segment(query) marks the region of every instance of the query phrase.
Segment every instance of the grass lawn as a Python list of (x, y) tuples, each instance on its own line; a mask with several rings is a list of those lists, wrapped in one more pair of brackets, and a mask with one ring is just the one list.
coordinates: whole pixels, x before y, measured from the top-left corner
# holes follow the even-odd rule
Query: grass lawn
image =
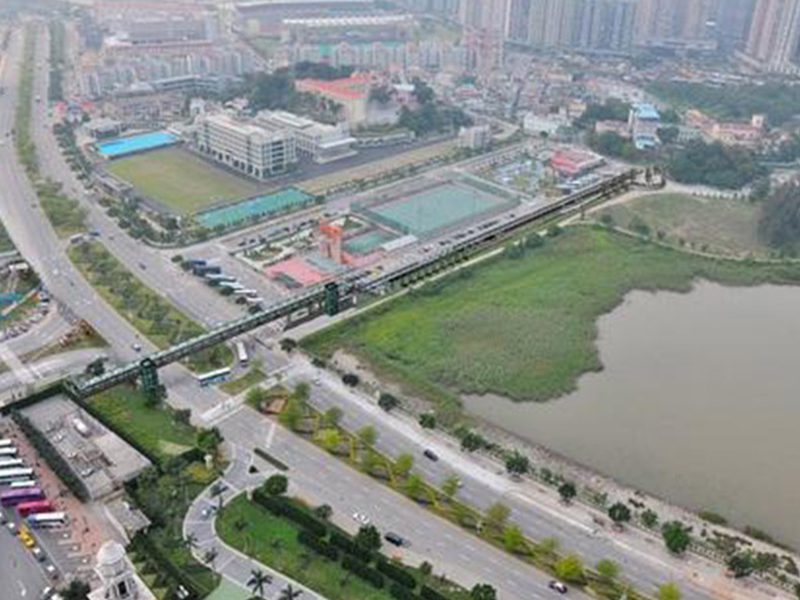
[(612, 216), (616, 225), (629, 228), (632, 220), (638, 218), (650, 227), (653, 235), (663, 231), (665, 241), (678, 245), (685, 244), (689, 247), (717, 254), (726, 255), (768, 254), (769, 250), (757, 236), (758, 206), (746, 200), (715, 198), (706, 198), (681, 194), (651, 194), (603, 209), (598, 215), (608, 214)]
[(217, 532), (224, 542), (252, 556), (258, 561), (273, 568), (314, 590), (329, 600), (388, 600), (392, 598), (387, 588), (380, 590), (353, 575), (346, 577), (347, 573), (339, 564), (323, 558), (298, 542), (297, 537), (299, 527), (287, 519), (277, 517), (265, 509), (247, 500), (242, 494), (229, 503), (216, 522)]
[(595, 345), (597, 317), (615, 308), (632, 289), (689, 291), (693, 279), (702, 278), (733, 285), (752, 285), (760, 283), (800, 283), (800, 265), (782, 264), (763, 265), (698, 257), (653, 245), (599, 228), (575, 227), (519, 259), (502, 257), (402, 297), (371, 312), (336, 325), (303, 340), (302, 346), (322, 356), (329, 356), (338, 348), (344, 348), (367, 360), (377, 371), (406, 385), (410, 392), (436, 399), (452, 399), (452, 391), (478, 394), (495, 393), (519, 400), (547, 400), (574, 390), (579, 375), (602, 368)]
[(244, 198), (255, 194), (257, 190), (255, 184), (215, 166), (188, 152), (179, 148), (169, 148), (140, 154), (110, 162), (106, 167), (111, 173), (133, 185), (140, 193), (155, 200), (174, 212), (184, 215), (192, 213), (220, 202)]
[(196, 432), (192, 426), (177, 423), (174, 419), (171, 411), (163, 406), (155, 408), (148, 407), (146, 397), (142, 392), (127, 385), (122, 385), (97, 395), (90, 400), (93, 407), (109, 422), (127, 433), (140, 444), (156, 455), (165, 459), (182, 453), (194, 447)]
[(266, 374), (258, 367), (251, 367), (246, 374), (239, 378), (222, 383), (219, 387), (222, 391), (230, 395), (234, 396), (258, 384), (266, 379)]

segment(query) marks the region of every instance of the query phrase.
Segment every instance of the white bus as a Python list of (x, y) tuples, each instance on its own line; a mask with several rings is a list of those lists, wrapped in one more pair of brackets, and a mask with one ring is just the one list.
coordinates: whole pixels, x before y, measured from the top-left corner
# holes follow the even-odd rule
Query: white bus
[(11, 489), (20, 488), (34, 487), (38, 484), (35, 480), (31, 479), (26, 480), (14, 481), (7, 486)]
[(24, 464), (22, 459), (14, 458), (0, 458), (0, 470), (8, 469), (17, 467), (21, 467)]
[(233, 296), (238, 296), (255, 297), (258, 295), (258, 291), (251, 289), (238, 289), (233, 292)]
[(31, 479), (34, 475), (34, 472), (32, 468), (21, 468), (12, 468), (0, 469), (0, 484), (8, 484), (12, 482)]
[(1, 448), (11, 447), (15, 445), (11, 439), (0, 439), (0, 448)]
[(35, 529), (59, 527), (66, 525), (68, 521), (67, 514), (64, 512), (49, 512), (45, 513), (38, 513), (32, 514), (27, 517), (27, 522), (30, 527)]
[(247, 351), (245, 344), (241, 341), (236, 341), (236, 350), (239, 363), (240, 367), (245, 367), (248, 365), (249, 359)]
[(201, 387), (206, 387), (215, 383), (226, 381), (231, 373), (231, 369), (228, 367), (203, 374), (197, 376), (197, 379)]
[(18, 451), (16, 447), (12, 446), (8, 446), (0, 448), (0, 457), (12, 457), (17, 455)]

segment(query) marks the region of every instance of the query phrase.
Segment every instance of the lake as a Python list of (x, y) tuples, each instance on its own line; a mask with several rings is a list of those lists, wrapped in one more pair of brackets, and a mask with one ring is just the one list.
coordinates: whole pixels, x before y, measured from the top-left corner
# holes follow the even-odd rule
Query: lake
[(690, 294), (632, 292), (618, 309), (600, 319), (598, 344), (605, 371), (583, 375), (576, 393), (545, 404), (515, 403), (498, 397), (464, 398), (467, 410), (523, 438), (541, 444), (623, 482), (689, 508), (716, 510), (738, 525), (752, 524), (795, 546), (800, 548), (800, 520), (796, 518), (800, 489), (800, 288), (772, 286), (734, 289), (701, 281)]

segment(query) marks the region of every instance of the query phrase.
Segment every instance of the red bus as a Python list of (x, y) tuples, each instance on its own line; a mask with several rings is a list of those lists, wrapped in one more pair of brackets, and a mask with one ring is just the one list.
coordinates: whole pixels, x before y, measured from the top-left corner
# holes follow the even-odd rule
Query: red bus
[(50, 501), (46, 500), (40, 500), (36, 501), (24, 502), (17, 505), (16, 509), (20, 517), (24, 518), (31, 514), (50, 512), (54, 510), (54, 508)]
[(22, 488), (10, 489), (0, 492), (0, 503), (3, 506), (15, 506), (22, 503), (45, 499), (44, 495), (40, 488), (36, 487), (31, 488)]

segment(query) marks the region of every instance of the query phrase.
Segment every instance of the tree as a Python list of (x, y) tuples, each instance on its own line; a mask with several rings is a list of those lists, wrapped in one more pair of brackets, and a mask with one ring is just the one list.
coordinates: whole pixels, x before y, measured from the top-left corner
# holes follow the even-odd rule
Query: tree
[(413, 467), (414, 459), (412, 455), (407, 453), (402, 453), (396, 459), (394, 465), (394, 471), (397, 476), (403, 478), (407, 477)]
[(681, 600), (682, 595), (679, 589), (675, 583), (669, 582), (670, 583), (665, 583), (659, 586), (658, 591), (658, 600)]
[(294, 395), (288, 400), (286, 405), (279, 415), (279, 419), (280, 423), (289, 429), (296, 431), (299, 427), (306, 413), (305, 406), (305, 402), (300, 398)]
[(254, 595), (262, 597), (265, 596), (265, 586), (271, 585), (273, 581), (273, 578), (259, 569), (251, 569), (251, 575), (247, 583), (247, 585), (252, 591)]
[(338, 426), (343, 416), (343, 412), (340, 408), (336, 407), (331, 407), (321, 416), (321, 421), (324, 426), (329, 428), (333, 428)]
[(658, 514), (650, 509), (646, 509), (641, 515), (641, 520), (645, 527), (650, 529), (654, 529), (658, 525), (659, 519)]
[(245, 402), (250, 405), (255, 407), (260, 408), (263, 403), (268, 399), (268, 395), (266, 390), (259, 386), (256, 386), (247, 391), (245, 395)]
[(400, 405), (400, 401), (393, 395), (388, 393), (381, 393), (378, 402), (378, 404), (384, 411), (389, 412), (396, 408)]
[(610, 582), (617, 578), (620, 572), (620, 568), (617, 563), (609, 559), (601, 559), (596, 566), (597, 573), (606, 581)]
[(359, 385), (360, 379), (357, 375), (351, 373), (347, 373), (342, 376), (342, 382), (346, 385), (350, 387), (355, 387)]
[(489, 507), (485, 516), (485, 525), (496, 533), (500, 533), (505, 527), (507, 521), (510, 515), (510, 509), (503, 504), (498, 502)]
[(631, 511), (626, 505), (620, 502), (617, 502), (608, 509), (608, 516), (616, 525), (620, 527), (631, 520)]
[(800, 249), (800, 206), (800, 186), (794, 183), (789, 183), (780, 187), (767, 197), (762, 206), (758, 229), (760, 237), (773, 249), (795, 253)]
[(293, 351), (297, 348), (298, 344), (294, 339), (290, 338), (284, 338), (280, 340), (279, 345), (282, 350), (287, 353), (291, 353)]
[(288, 490), (288, 478), (281, 474), (276, 474), (269, 477), (264, 483), (262, 487), (265, 493), (273, 497), (283, 496)]
[(406, 494), (415, 500), (418, 500), (424, 488), (424, 483), (421, 476), (418, 474), (412, 474), (407, 477), (404, 487)]
[(691, 542), (690, 532), (692, 528), (685, 526), (681, 521), (672, 521), (662, 525), (662, 536), (666, 546), (672, 553), (680, 555), (688, 548)]
[(584, 579), (584, 571), (582, 562), (575, 554), (569, 554), (556, 562), (554, 566), (554, 570), (557, 577), (564, 581), (576, 583), (581, 583)]
[(456, 494), (461, 484), (460, 479), (457, 475), (453, 474), (446, 478), (442, 484), (441, 488), (442, 492), (448, 500), (452, 500)]
[(470, 596), (471, 600), (497, 600), (497, 593), (495, 588), (488, 584), (477, 584), (470, 590)]
[(329, 452), (333, 452), (338, 448), (341, 443), (341, 435), (338, 429), (330, 428), (329, 429), (325, 429), (319, 432), (318, 437), (321, 445)]
[(419, 416), (419, 423), (422, 428), (427, 429), (434, 429), (436, 426), (436, 416), (432, 413), (424, 413)]
[(753, 554), (750, 550), (746, 552), (739, 552), (729, 557), (726, 562), (726, 566), (735, 578), (744, 578), (750, 576), (755, 570)]
[(360, 527), (354, 539), (355, 543), (366, 550), (377, 551), (380, 549), (382, 542), (380, 533), (375, 526), (370, 525)]
[(426, 578), (431, 576), (433, 572), (433, 567), (431, 563), (427, 561), (424, 561), (420, 564), (419, 569), (420, 573)]
[(569, 504), (575, 498), (577, 494), (577, 490), (575, 485), (571, 482), (563, 482), (558, 489), (559, 494), (561, 498), (564, 503)]
[(88, 595), (91, 590), (90, 586), (82, 580), (74, 579), (70, 583), (66, 588), (61, 591), (61, 595), (64, 600), (88, 600)]
[(224, 439), (218, 428), (214, 427), (215, 428), (200, 430), (197, 435), (197, 440), (196, 442), (199, 449), (208, 454), (215, 454), (219, 445), (224, 441)]
[(468, 431), (461, 437), (461, 449), (471, 453), (486, 447), (486, 440), (479, 434), (472, 431)]
[(327, 504), (323, 504), (314, 508), (313, 513), (320, 519), (327, 521), (331, 518), (333, 514), (333, 510), (331, 506)]
[(295, 600), (302, 595), (303, 591), (301, 590), (297, 590), (289, 583), (281, 592), (278, 600)]
[(363, 472), (368, 474), (372, 474), (375, 469), (382, 463), (378, 454), (372, 450), (366, 450), (361, 457), (360, 465)]
[(513, 476), (519, 476), (523, 475), (529, 471), (530, 467), (529, 459), (516, 450), (505, 455), (505, 466), (508, 473)]
[(554, 554), (557, 550), (559, 546), (559, 540), (554, 537), (548, 537), (540, 540), (537, 546), (540, 551), (545, 554), (550, 555)]
[(374, 427), (370, 426), (366, 426), (358, 430), (357, 436), (362, 445), (367, 448), (372, 448), (376, 442), (378, 437), (378, 434)]
[(524, 550), (527, 544), (524, 536), (519, 526), (515, 525), (508, 525), (503, 531), (503, 543), (504, 547), (507, 552), (515, 553)]

